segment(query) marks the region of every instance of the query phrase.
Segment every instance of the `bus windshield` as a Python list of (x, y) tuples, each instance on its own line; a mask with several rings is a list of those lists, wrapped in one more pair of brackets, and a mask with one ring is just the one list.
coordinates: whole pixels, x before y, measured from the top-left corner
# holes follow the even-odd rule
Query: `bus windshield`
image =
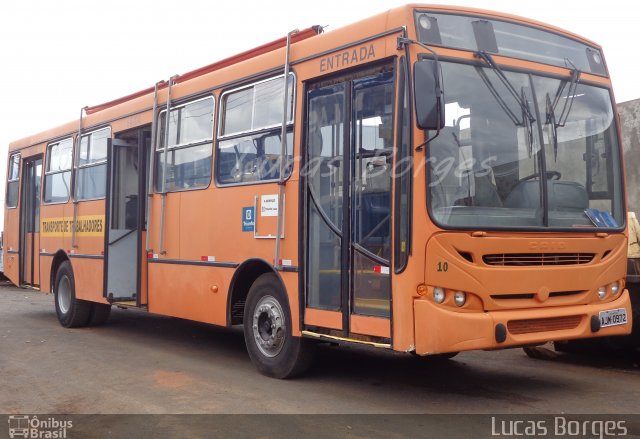
[(552, 229), (617, 228), (624, 225), (619, 147), (610, 95), (607, 89), (584, 84), (569, 77), (560, 79), (525, 73), (503, 71), (519, 100), (491, 68), (443, 61), (446, 125), (427, 148), (427, 163), (429, 206), (432, 219), (442, 227), (503, 228), (548, 228)]

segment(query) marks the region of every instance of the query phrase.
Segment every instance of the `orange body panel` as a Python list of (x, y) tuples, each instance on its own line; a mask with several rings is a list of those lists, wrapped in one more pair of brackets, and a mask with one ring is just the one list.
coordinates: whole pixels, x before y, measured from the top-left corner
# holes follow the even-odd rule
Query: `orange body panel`
[(104, 285), (103, 284), (103, 260), (99, 259), (88, 259), (71, 257), (71, 261), (74, 274), (76, 293), (77, 298), (94, 302), (106, 303), (106, 300), (103, 296)]
[(355, 334), (371, 335), (383, 338), (390, 338), (391, 334), (391, 323), (389, 319), (383, 318), (355, 315), (350, 315), (350, 320), (351, 332)]
[[(220, 286), (229, 283), (233, 273), (232, 269), (223, 270), (206, 267), (150, 263), (148, 267), (150, 292), (148, 308), (150, 312), (226, 326), (226, 295)], [(218, 286), (218, 292), (213, 291), (214, 286)]]
[(309, 308), (305, 312), (305, 316), (304, 323), (311, 326), (318, 326), (338, 330), (342, 329), (342, 314), (339, 312)]
[[(423, 355), (479, 349), (499, 348), (542, 343), (547, 340), (564, 340), (594, 337), (590, 324), (590, 316), (597, 316), (600, 311), (624, 308), (629, 316), (631, 315), (631, 305), (628, 292), (626, 289), (616, 300), (606, 303), (560, 307), (545, 309), (543, 313), (535, 309), (528, 309), (505, 311), (494, 311), (482, 313), (462, 313), (456, 312), (423, 299), (415, 299), (416, 329), (416, 354)], [(570, 329), (559, 329), (521, 334), (508, 333), (506, 341), (496, 344), (494, 328), (498, 323), (506, 325), (511, 321), (518, 321), (528, 319), (551, 319), (564, 316), (580, 316), (579, 325)], [(624, 335), (629, 333), (629, 324), (599, 329), (598, 336)]]

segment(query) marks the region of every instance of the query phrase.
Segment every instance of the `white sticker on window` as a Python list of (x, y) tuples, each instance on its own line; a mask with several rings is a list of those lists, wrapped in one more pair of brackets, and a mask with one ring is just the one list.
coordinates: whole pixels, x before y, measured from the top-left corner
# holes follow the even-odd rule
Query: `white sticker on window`
[(278, 216), (278, 195), (261, 195), (261, 207), (260, 212), (261, 216)]

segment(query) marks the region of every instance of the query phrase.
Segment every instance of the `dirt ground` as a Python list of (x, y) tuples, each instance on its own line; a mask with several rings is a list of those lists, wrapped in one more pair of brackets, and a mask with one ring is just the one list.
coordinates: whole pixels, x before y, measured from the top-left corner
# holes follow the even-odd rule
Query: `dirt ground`
[(100, 328), (64, 329), (57, 322), (52, 295), (3, 285), (0, 290), (0, 413), (178, 414), (182, 413), (253, 414), (371, 414), (462, 413), (584, 413), (627, 414), (640, 412), (640, 359), (637, 354), (623, 355), (604, 354), (598, 358), (569, 354), (560, 354), (551, 359), (529, 359), (520, 348), (502, 351), (462, 353), (452, 360), (436, 362), (387, 351), (348, 347), (321, 346), (313, 368), (302, 378), (284, 381), (266, 378), (257, 373), (246, 354), (241, 329), (226, 329), (178, 319), (153, 315), (137, 310), (114, 309), (110, 321)]

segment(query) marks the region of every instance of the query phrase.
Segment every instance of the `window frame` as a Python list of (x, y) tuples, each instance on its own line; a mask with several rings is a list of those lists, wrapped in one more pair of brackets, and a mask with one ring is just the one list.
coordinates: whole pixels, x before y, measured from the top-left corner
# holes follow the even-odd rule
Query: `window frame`
[[(214, 172), (213, 167), (214, 155), (216, 108), (216, 96), (212, 93), (185, 101), (180, 101), (170, 107), (169, 112), (182, 108), (194, 103), (211, 99), (212, 103), (211, 137), (166, 147), (166, 152), (181, 150), (210, 143), (211, 145), (211, 172), (207, 185), (199, 187), (168, 190), (165, 187), (165, 193), (194, 191), (207, 189), (210, 187)], [(158, 186), (158, 173), (155, 166), (163, 163), (159, 161), (161, 153), (164, 153), (164, 146), (161, 145), (164, 140), (160, 135), (160, 132), (163, 127), (161, 120), (161, 116), (168, 111), (166, 107), (157, 113), (156, 120), (157, 124), (156, 145), (152, 145), (154, 157), (153, 161), (154, 165), (154, 169), (149, 170), (153, 173), (153, 193), (163, 194), (163, 191)]]
[[(50, 142), (46, 145), (45, 152), (43, 179), (41, 191), (41, 204), (46, 205), (51, 205), (64, 204), (68, 203), (73, 194), (74, 166), (74, 156), (75, 140), (73, 136), (69, 136)], [(43, 198), (46, 193), (47, 177), (49, 175), (61, 174), (65, 172), (70, 172), (70, 176), (69, 180), (70, 184), (69, 192), (66, 200), (62, 201), (48, 202)], [(67, 169), (63, 170), (51, 171), (48, 170), (50, 164), (51, 154), (51, 147), (67, 140), (71, 140), (72, 144), (71, 166)]]
[[(73, 177), (72, 181), (73, 191), (73, 201), (80, 202), (102, 200), (106, 198), (107, 187), (109, 183), (109, 178), (108, 171), (105, 170), (106, 177), (105, 182), (105, 195), (101, 197), (89, 198), (79, 198), (79, 170), (105, 165), (106, 169), (109, 155), (109, 143), (107, 146), (107, 154), (105, 159), (90, 163), (81, 165), (79, 164), (81, 147), (83, 138), (88, 137), (97, 132), (104, 130), (108, 130), (109, 134), (107, 138), (108, 143), (112, 138), (112, 130), (110, 125), (96, 128), (80, 135), (79, 140), (76, 134), (76, 141), (74, 145), (73, 164)], [(89, 141), (89, 149), (91, 144)]]
[[(394, 184), (393, 195), (394, 199), (393, 250), (392, 260), (395, 274), (401, 274), (407, 267), (412, 254), (413, 204), (414, 166), (413, 134), (414, 136), (412, 102), (411, 65), (409, 56), (401, 56), (397, 67), (398, 87), (396, 109), (396, 143), (394, 151)], [(407, 159), (409, 175), (397, 176), (398, 162)], [(401, 208), (401, 197), (403, 193), (403, 184), (408, 178), (407, 187), (407, 212), (403, 212)], [(403, 226), (407, 226), (406, 235), (406, 248), (404, 253), (400, 250)], [(403, 150), (403, 144), (406, 140), (408, 146), (407, 151)], [(407, 221), (403, 225), (400, 221)], [(401, 172), (407, 170), (403, 168)], [(404, 137), (408, 134), (408, 138)]]
[[(284, 77), (284, 72), (277, 75), (251, 82), (222, 92), (219, 99), (220, 104), (218, 113), (217, 132), (215, 143), (214, 179), (216, 187), (227, 187), (242, 186), (266, 184), (280, 181), (280, 178), (256, 181), (229, 183), (224, 183), (219, 180), (218, 163), (220, 149), (219, 148), (221, 142), (238, 138), (247, 137), (254, 135), (266, 134), (282, 128), (282, 123), (275, 124), (261, 127), (255, 129), (236, 132), (229, 134), (221, 134), (223, 125), (223, 121), (225, 114), (225, 103), (224, 99), (227, 95), (247, 89), (254, 88), (258, 85)], [(293, 71), (289, 71), (289, 75), (292, 79), (291, 108), (291, 118), (287, 121), (286, 128), (286, 134), (292, 133), (291, 155), (295, 161), (295, 124), (297, 104), (297, 74)], [(293, 168), (290, 173), (285, 177), (283, 181), (287, 181), (293, 175)], [(252, 118), (254, 113), (252, 109)]]
[[(9, 154), (9, 159), (7, 169), (7, 176), (5, 196), (5, 207), (9, 209), (17, 209), (19, 203), (20, 195), (20, 185), (19, 183), (21, 179), (21, 166), (20, 166), (22, 158), (20, 152), (19, 152)], [(18, 183), (18, 192), (16, 198), (16, 202), (15, 206), (9, 206), (8, 202), (9, 200), (8, 194), (9, 192), (9, 188), (11, 183)], [(18, 170), (16, 179), (10, 179), (10, 174), (12, 162), (13, 158), (17, 156), (18, 160), (17, 166)]]

